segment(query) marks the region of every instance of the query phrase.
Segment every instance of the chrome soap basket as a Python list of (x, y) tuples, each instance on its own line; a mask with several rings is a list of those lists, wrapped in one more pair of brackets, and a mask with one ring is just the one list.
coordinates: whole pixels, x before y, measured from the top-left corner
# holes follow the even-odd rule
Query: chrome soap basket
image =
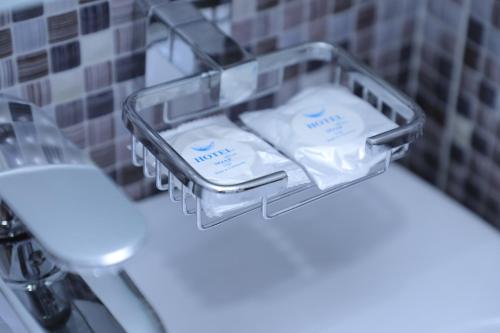
[[(247, 213), (259, 209), (264, 219), (274, 218), (379, 174), (386, 170), (390, 162), (400, 158), (408, 151), (410, 145), (421, 133), (425, 117), (419, 107), (408, 98), (382, 80), (344, 51), (334, 45), (321, 42), (313, 42), (267, 54), (245, 64), (244, 75), (254, 75), (254, 85), (251, 80), (238, 81), (247, 89), (241, 89), (236, 96), (225, 96), (223, 84), (224, 76), (217, 70), (200, 73), (141, 90), (129, 96), (124, 105), (123, 120), (132, 134), (131, 150), (133, 165), (142, 166), (145, 177), (155, 177), (158, 190), (168, 192), (171, 200), (180, 203), (185, 215), (195, 215), (199, 229), (206, 229)], [(159, 133), (164, 130), (175, 127), (184, 122), (213, 114), (224, 113), (231, 117), (243, 111), (274, 107), (283, 103), (294, 94), (304, 88), (325, 83), (330, 83), (347, 87), (354, 95), (365, 100), (396, 123), (398, 127), (367, 139), (366, 146), (387, 146), (390, 150), (389, 158), (371, 169), (365, 177), (322, 191), (310, 184), (286, 190), (287, 174), (282, 171), (236, 184), (220, 185), (203, 178)], [(206, 217), (201, 207), (201, 198), (208, 192), (224, 195), (236, 195), (243, 192), (259, 198), (259, 202), (216, 219)], [(293, 198), (300, 198), (289, 205), (272, 210), (272, 206), (281, 206)]]

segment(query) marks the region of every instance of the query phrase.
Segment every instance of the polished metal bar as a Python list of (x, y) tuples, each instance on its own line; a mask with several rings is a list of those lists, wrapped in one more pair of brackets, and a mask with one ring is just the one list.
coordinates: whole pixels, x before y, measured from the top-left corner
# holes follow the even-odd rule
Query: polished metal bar
[[(163, 182), (162, 173), (162, 169), (164, 168), (158, 160), (159, 159), (155, 159), (156, 163), (155, 164), (155, 177), (156, 177), (155, 181), (157, 189), (161, 191), (165, 191), (168, 190), (168, 183), (166, 187), (164, 183)], [(168, 169), (166, 173), (168, 180)]]
[[(153, 157), (149, 151), (144, 147), (143, 148), (143, 161), (144, 159), (143, 166), (143, 173), (146, 178), (150, 178), (155, 177), (155, 172), (150, 170), (151, 165), (149, 164), (154, 164), (156, 170), (156, 164), (158, 163), (157, 159)], [(150, 155), (153, 159), (153, 163), (149, 163), (149, 157)]]
[(187, 202), (191, 196), (185, 186), (183, 186), (182, 189), (182, 210), (185, 215), (192, 215), (196, 213), (196, 209), (190, 210), (189, 210), (188, 206), (188, 202)]
[[(261, 207), (263, 203), (227, 217), (210, 222), (204, 223), (200, 197), (204, 192), (225, 194), (229, 195), (244, 192), (255, 193), (256, 198), (265, 197), (264, 202), (266, 207), (262, 207), (264, 218), (272, 218), (312, 202), (338, 190), (331, 190), (281, 211), (270, 213), (267, 205), (276, 199), (268, 199), (273, 193), (262, 195), (262, 191), (281, 184), (286, 184), (287, 174), (282, 171), (237, 184), (223, 185), (212, 182), (204, 178), (188, 163), (180, 155), (141, 115), (143, 109), (158, 104), (167, 103), (180, 97), (188, 96), (201, 87), (203, 82), (210, 78), (211, 72), (179, 79), (134, 93), (124, 102), (123, 119), (127, 127), (155, 156), (171, 173), (170, 178), (174, 177), (195, 196), (197, 208), (197, 224), (201, 230)], [(403, 121), (397, 128), (368, 138), (366, 142), (368, 146), (390, 147), (395, 154), (392, 159), (401, 157), (407, 149), (408, 145), (421, 135), (424, 121), (423, 111), (407, 97), (376, 76), (370, 69), (356, 60), (346, 52), (334, 45), (322, 42), (312, 42), (267, 54), (257, 58), (256, 75), (273, 71), (282, 72), (285, 67), (303, 63), (309, 61), (322, 61), (336, 66), (330, 80), (340, 84), (352, 84), (357, 79), (363, 86), (365, 100), (368, 91), (377, 97), (378, 103), (386, 103)], [(221, 99), (219, 106), (203, 110), (198, 116), (202, 116), (238, 104), (234, 101)], [(249, 99), (262, 96), (261, 92), (254, 92)], [(344, 184), (343, 189), (366, 178)], [(265, 91), (268, 93), (279, 88), (279, 84), (275, 87)], [(175, 122), (166, 124), (175, 127)], [(170, 191), (172, 197), (174, 191)]]
[(134, 135), (131, 135), (131, 147), (132, 161), (133, 165), (138, 167), (142, 166), (144, 160), (137, 155), (138, 148), (139, 150), (139, 145), (142, 145), (135, 137)]
[(173, 172), (169, 172), (168, 177), (168, 189), (170, 200), (173, 202), (180, 202), (182, 199), (182, 197), (180, 198), (175, 195), (177, 187), (175, 184), (176, 177), (171, 173)]

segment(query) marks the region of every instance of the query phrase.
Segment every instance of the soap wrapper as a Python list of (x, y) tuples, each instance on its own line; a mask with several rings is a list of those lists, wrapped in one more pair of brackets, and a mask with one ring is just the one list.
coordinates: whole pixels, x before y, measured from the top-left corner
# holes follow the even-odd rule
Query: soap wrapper
[[(279, 171), (285, 171), (288, 177), (286, 187), (290, 188), (310, 182), (306, 174), (298, 165), (287, 158), (254, 134), (241, 129), (223, 115), (219, 115), (190, 122), (183, 124), (176, 128), (162, 132), (162, 136), (203, 178), (220, 185), (229, 185), (241, 183)], [(204, 191), (201, 198), (201, 206), (208, 217), (219, 217), (230, 211), (241, 208), (260, 202), (262, 195), (270, 195), (278, 193), (260, 193), (257, 197), (254, 192), (242, 192), (229, 194)]]
[(331, 85), (324, 85), (307, 89), (296, 95), (285, 104), (277, 108), (241, 113), (240, 118), (243, 123), (303, 167), (319, 189), (324, 190), (345, 183), (350, 182), (368, 175), (372, 167), (382, 162), (390, 156), (390, 150), (386, 147), (375, 147), (371, 148), (366, 145), (366, 139), (370, 137), (395, 128), (398, 126), (365, 101), (357, 97), (345, 88)]

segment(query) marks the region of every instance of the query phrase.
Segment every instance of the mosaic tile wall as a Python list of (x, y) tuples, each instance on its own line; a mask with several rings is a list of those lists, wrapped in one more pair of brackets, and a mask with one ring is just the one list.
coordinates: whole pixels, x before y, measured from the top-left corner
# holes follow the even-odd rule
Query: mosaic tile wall
[(410, 92), (427, 113), (428, 119), (424, 138), (418, 142), (407, 162), (410, 168), (495, 225), (500, 228), (500, 0), (441, 0), (439, 1), (426, 1), (417, 16), (420, 26), (414, 45), (417, 58), (415, 62), (417, 71), (415, 83)]
[[(500, 76), (500, 0), (219, 0), (199, 2), (211, 6), (204, 12), (252, 52), (259, 54), (310, 40), (324, 40), (339, 43), (375, 69), (381, 75), (416, 99), (428, 114), (425, 137), (420, 140), (404, 163), (411, 169), (491, 221), (499, 220), (500, 182), (500, 147), (499, 98)], [(90, 154), (96, 163), (135, 199), (156, 193), (151, 184), (144, 181), (140, 169), (131, 166), (127, 149), (129, 139), (120, 119), (121, 103), (130, 92), (145, 86), (145, 14), (134, 0), (54, 0), (42, 4), (0, 13), (0, 90), (28, 99), (47, 109), (67, 135)]]
[(119, 184), (128, 184), (130, 169), (124, 164), (117, 164), (118, 153), (124, 144), (123, 137), (125, 133), (120, 120), (121, 101), (131, 92), (144, 86), (145, 54), (145, 15), (134, 0), (54, 0), (0, 12), (0, 90), (4, 93), (21, 97), (43, 107), (70, 139), (87, 152)]

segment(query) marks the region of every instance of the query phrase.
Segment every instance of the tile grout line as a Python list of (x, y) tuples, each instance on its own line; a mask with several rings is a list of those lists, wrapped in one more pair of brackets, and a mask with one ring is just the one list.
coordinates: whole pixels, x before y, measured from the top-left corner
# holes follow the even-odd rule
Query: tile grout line
[(415, 51), (413, 51), (412, 58), (410, 62), (410, 77), (408, 85), (408, 90), (413, 99), (416, 97), (418, 89), (418, 78), (422, 57), (421, 52), (423, 48), (423, 38), (425, 25), (426, 15), (426, 11), (428, 0), (424, 0), (426, 1), (422, 1), (415, 16), (416, 24), (415, 30), (413, 34), (412, 40), (412, 44), (415, 48)]
[(463, 70), (463, 60), (467, 38), (468, 17), (470, 16), (471, 0), (465, 0), (462, 16), (460, 20), (461, 26), (459, 26), (457, 30), (458, 42), (457, 42), (452, 75), (450, 80), (451, 86), (448, 97), (449, 101), (445, 110), (445, 116), (446, 122), (443, 137), (443, 144), (440, 150), (437, 186), (444, 191), (448, 180), (448, 175), (447, 171), (450, 163), (450, 156), (449, 152), (453, 138), (453, 129), (455, 125), (455, 120), (457, 103), (460, 91), (460, 86), (461, 74)]

